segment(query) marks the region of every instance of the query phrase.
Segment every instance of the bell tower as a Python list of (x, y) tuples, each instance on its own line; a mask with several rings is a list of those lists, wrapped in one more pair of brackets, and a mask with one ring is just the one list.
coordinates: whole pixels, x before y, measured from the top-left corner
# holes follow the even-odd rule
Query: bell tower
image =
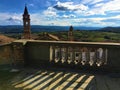
[(73, 41), (74, 40), (73, 33), (73, 27), (71, 25), (68, 32), (68, 39), (69, 41)]
[(27, 9), (27, 8), (26, 4), (25, 7), (23, 17), (23, 25), (24, 29), (23, 36), (24, 39), (31, 39), (31, 35), (30, 24), (30, 16)]

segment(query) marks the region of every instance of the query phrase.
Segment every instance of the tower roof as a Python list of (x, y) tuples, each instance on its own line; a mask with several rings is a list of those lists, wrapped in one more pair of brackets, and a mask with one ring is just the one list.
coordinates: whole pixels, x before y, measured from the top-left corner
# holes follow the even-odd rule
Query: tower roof
[(70, 25), (69, 31), (73, 31), (73, 27), (71, 26)]
[(24, 15), (28, 14), (27, 6), (25, 4)]

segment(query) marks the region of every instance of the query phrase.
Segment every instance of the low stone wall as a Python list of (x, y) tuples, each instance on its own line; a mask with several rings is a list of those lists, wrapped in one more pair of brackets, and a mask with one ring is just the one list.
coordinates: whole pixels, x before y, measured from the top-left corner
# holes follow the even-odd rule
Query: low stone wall
[(50, 50), (49, 45), (45, 43), (31, 42), (27, 42), (27, 44), (25, 46), (25, 55), (24, 53), (25, 59), (25, 64), (29, 65), (33, 65), (31, 66), (35, 65), (39, 66), (43, 65), (47, 65), (49, 63), (50, 55)]
[(107, 62), (108, 66), (110, 66), (112, 68), (119, 69), (120, 71), (120, 46), (110, 46), (112, 47), (108, 47), (108, 61)]
[(12, 55), (11, 53), (12, 60), (14, 65), (18, 65), (23, 66), (25, 62), (25, 56), (24, 58), (25, 55), (24, 50), (25, 52), (24, 46), (25, 48), (24, 43), (25, 42), (13, 42), (11, 45)]
[(2, 45), (0, 47), (0, 65), (9, 64), (14, 65), (12, 66), (20, 65), (18, 64), (23, 65), (24, 65), (24, 47), (23, 42), (19, 42), (15, 43), (13, 41), (13, 43)]
[(6, 45), (1, 45), (0, 48), (0, 65), (3, 64), (12, 64), (12, 58), (11, 54), (12, 54), (11, 48), (11, 44), (4, 44)]

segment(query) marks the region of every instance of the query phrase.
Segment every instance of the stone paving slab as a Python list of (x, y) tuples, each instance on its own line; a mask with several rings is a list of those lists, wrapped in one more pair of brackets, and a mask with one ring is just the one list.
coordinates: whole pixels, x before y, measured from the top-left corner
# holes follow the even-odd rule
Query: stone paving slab
[(16, 88), (22, 88), (24, 90), (29, 90), (27, 89), (32, 90), (119, 90), (120, 88), (120, 84), (119, 86), (120, 81), (119, 77), (118, 79), (109, 77), (105, 75), (98, 75), (83, 73), (64, 72), (46, 71), (41, 71), (41, 73), (30, 76), (27, 77), (22, 80), (21, 81), (23, 82), (18, 82), (17, 84), (17, 82), (14, 84), (12, 85)]

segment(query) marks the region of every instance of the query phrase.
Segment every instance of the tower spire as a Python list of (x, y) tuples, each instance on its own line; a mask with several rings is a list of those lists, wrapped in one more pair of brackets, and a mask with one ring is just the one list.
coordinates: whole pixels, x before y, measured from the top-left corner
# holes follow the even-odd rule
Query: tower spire
[(28, 13), (27, 7), (25, 3), (24, 15), (27, 15)]

